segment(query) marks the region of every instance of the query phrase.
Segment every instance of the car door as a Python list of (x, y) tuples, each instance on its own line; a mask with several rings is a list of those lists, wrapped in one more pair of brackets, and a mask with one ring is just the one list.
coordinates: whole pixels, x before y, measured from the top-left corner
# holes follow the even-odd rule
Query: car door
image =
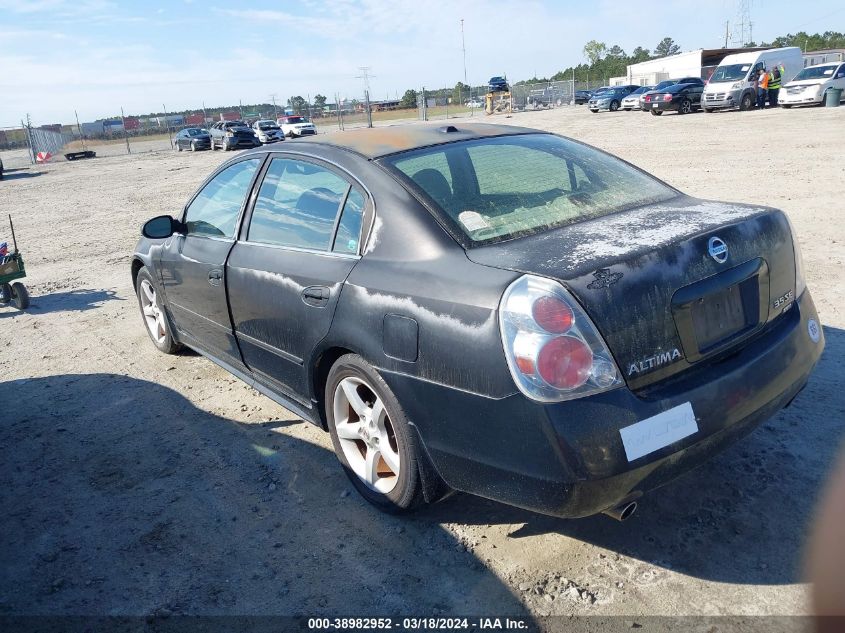
[(307, 405), (307, 362), (316, 346), (328, 333), (343, 283), (358, 260), (362, 219), (368, 204), (364, 189), (347, 175), (330, 167), (277, 153), (268, 164), (250, 213), (241, 231), (241, 238), (232, 249), (227, 265), (230, 305), (235, 332), (245, 362), (257, 380)]
[(264, 158), (252, 156), (242, 159), (223, 168), (208, 180), (186, 207), (182, 219), (185, 226), (185, 234), (176, 234), (166, 241), (160, 255), (159, 268), (167, 305), (180, 338), (184, 343), (197, 348), (222, 361), (242, 367), (240, 354), (233, 332), (227, 304), (225, 262), (234, 242), (237, 226), (255, 177)]
[[(845, 90), (845, 62), (839, 66), (834, 75), (834, 80), (832, 83), (833, 87)], [(845, 98), (845, 93), (843, 93), (842, 97)]]
[(693, 105), (695, 107), (700, 105), (703, 92), (703, 86), (698, 85), (694, 84), (687, 89), (688, 97)]

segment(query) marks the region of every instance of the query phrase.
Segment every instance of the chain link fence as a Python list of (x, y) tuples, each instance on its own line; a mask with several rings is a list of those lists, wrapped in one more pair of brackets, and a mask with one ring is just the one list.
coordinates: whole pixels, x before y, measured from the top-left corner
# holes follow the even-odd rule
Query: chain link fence
[[(321, 99), (319, 103), (296, 97), (289, 106), (266, 105), (221, 109), (200, 108), (179, 113), (99, 119), (93, 122), (43, 125), (24, 123), (19, 127), (0, 128), (0, 156), (6, 169), (24, 168), (39, 161), (39, 153), (50, 154), (50, 161), (63, 160), (69, 152), (95, 152), (98, 157), (173, 150), (173, 136), (184, 127), (208, 127), (216, 121), (238, 119), (251, 123), (259, 119), (279, 119), (286, 114), (297, 114), (308, 118), (315, 124), (318, 133), (415, 121), (433, 121), (453, 119), (494, 119), (500, 112), (508, 114), (572, 106), (578, 91), (591, 90), (606, 84), (606, 78), (589, 81), (521, 82), (511, 85), (509, 91), (493, 93), (489, 107), (487, 85), (432, 88), (422, 87), (379, 100), (366, 93), (350, 96), (337, 92), (329, 99)], [(74, 120), (77, 116), (73, 113), (67, 120)]]

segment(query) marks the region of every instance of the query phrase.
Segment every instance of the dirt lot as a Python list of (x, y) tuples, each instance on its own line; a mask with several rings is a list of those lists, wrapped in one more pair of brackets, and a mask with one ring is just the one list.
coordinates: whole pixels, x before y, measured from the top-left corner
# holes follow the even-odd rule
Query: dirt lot
[(556, 520), (459, 494), (410, 518), (384, 517), (359, 499), (336, 463), (327, 434), (300, 420), (195, 354), (166, 357), (155, 351), (144, 330), (130, 283), (129, 258), (144, 218), (175, 211), (215, 165), (232, 154), (163, 152), (51, 165), (13, 172), (0, 185), (0, 228), (9, 212), (14, 215), (18, 241), (27, 259), (33, 306), (26, 314), (0, 307), (0, 401), (4, 406), (0, 432), (0, 614), (492, 614), (676, 614), (802, 614), (808, 611), (808, 586), (801, 577), (802, 548), (815, 499), (842, 437), (845, 336), (842, 201), (844, 108), (653, 117), (640, 113), (593, 114), (579, 108), (517, 115), (504, 121), (562, 132), (622, 156), (695, 196), (777, 205), (789, 214), (801, 239), (809, 284), (825, 327), (828, 349), (809, 385), (792, 406), (701, 469), (646, 497), (636, 515), (623, 525), (603, 516), (577, 521)]

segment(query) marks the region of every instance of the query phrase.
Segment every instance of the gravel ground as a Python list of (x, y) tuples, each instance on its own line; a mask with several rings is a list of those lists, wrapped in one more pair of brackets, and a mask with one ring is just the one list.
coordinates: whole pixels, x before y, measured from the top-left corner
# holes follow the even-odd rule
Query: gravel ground
[(828, 348), (809, 385), (792, 406), (698, 470), (645, 497), (637, 514), (623, 525), (603, 516), (573, 521), (553, 519), (461, 494), (404, 519), (382, 515), (358, 498), (337, 464), (328, 437), (194, 353), (169, 358), (156, 352), (143, 329), (129, 275), (130, 256), (144, 218), (175, 212), (224, 154), (160, 152), (52, 164), (13, 172), (0, 185), (0, 239), (5, 238), (5, 213), (14, 215), (18, 242), (26, 259), (33, 307), (25, 313), (0, 307), (0, 400), (5, 406), (0, 430), (0, 615), (37, 614), (169, 615), (180, 614), (434, 615), (438, 614), (607, 615), (784, 615), (808, 613), (808, 587), (801, 575), (802, 550), (815, 499), (840, 442), (845, 411), (842, 259), (845, 228), (840, 220), (844, 168), (841, 156), (845, 108), (652, 117), (641, 113), (592, 114), (581, 108), (521, 114), (497, 121), (550, 129), (612, 151), (694, 196), (776, 205), (788, 212), (802, 243), (809, 284), (825, 327)]

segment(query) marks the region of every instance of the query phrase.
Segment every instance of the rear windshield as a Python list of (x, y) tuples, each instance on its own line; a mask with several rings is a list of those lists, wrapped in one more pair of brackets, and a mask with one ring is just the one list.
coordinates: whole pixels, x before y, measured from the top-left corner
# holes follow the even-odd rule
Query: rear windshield
[(387, 157), (382, 161), (397, 170), (402, 178), (423, 191), (443, 214), (442, 219), (448, 226), (459, 231), (475, 244), (500, 241), (607, 215), (627, 208), (663, 201), (678, 195), (673, 189), (616, 158), (585, 145), (551, 134), (527, 134), (482, 139), (446, 144)]
[(303, 123), (307, 121), (302, 117), (296, 116), (291, 116), (286, 119), (287, 124), (288, 123)]

